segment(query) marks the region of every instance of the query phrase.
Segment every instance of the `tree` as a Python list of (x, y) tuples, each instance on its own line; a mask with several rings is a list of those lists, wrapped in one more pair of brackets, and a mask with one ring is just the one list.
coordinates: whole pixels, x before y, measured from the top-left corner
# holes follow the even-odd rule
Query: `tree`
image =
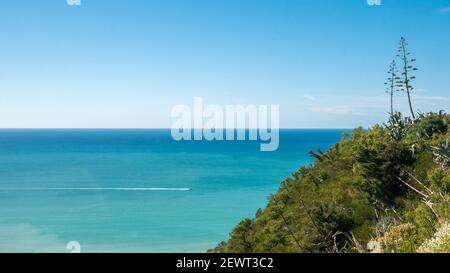
[(391, 110), (390, 113), (391, 118), (394, 114), (393, 100), (394, 92), (398, 91), (396, 84), (396, 82), (400, 80), (400, 77), (397, 76), (398, 72), (395, 60), (393, 60), (389, 68), (388, 72), (389, 76), (388, 77), (387, 82), (383, 83), (386, 85), (386, 91), (390, 96), (390, 108)]
[(398, 79), (397, 83), (397, 87), (399, 87), (401, 91), (407, 92), (408, 101), (410, 110), (413, 120), (415, 120), (415, 116), (411, 100), (411, 94), (414, 88), (411, 83), (416, 77), (412, 75), (413, 71), (417, 71), (418, 69), (412, 65), (417, 60), (409, 58), (410, 54), (407, 48), (408, 44), (405, 38), (401, 37), (399, 45), (398, 53), (397, 57), (401, 58), (403, 65), (402, 74), (402, 78)]
[[(253, 252), (253, 231), (254, 221), (250, 219), (244, 219), (235, 227), (231, 234), (229, 241), (229, 246), (226, 250), (233, 253), (248, 253)], [(223, 244), (221, 247), (224, 248)]]

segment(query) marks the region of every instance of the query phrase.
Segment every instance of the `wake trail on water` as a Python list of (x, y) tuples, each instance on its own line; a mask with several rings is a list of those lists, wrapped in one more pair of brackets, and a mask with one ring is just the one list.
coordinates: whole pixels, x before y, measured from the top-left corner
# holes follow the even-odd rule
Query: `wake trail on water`
[(88, 188), (82, 187), (78, 188), (72, 187), (70, 188), (0, 188), (0, 191), (190, 191), (193, 189), (191, 188), (148, 188), (144, 187), (134, 188), (124, 188), (120, 187), (114, 188), (110, 187), (110, 188), (101, 187), (95, 188)]

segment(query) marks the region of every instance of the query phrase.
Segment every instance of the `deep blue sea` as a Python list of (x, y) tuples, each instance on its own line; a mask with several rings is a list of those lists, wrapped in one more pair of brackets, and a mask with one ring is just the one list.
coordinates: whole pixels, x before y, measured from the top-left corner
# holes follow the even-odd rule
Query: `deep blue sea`
[[(325, 150), (340, 139), (344, 130), (280, 130), (280, 148), (275, 152), (260, 152), (260, 142), (240, 141), (227, 142), (185, 141), (177, 142), (171, 139), (170, 130), (165, 129), (143, 130), (51, 130), (5, 129), (0, 131), (0, 252), (66, 252), (67, 242), (76, 241), (80, 243), (82, 252), (204, 252), (227, 238), (230, 231), (242, 218), (254, 216), (257, 209), (265, 206), (269, 195), (276, 192), (281, 181), (302, 166), (313, 162), (306, 151), (320, 147)], [(151, 191), (107, 190), (113, 188), (154, 188), (192, 188), (192, 191)]]

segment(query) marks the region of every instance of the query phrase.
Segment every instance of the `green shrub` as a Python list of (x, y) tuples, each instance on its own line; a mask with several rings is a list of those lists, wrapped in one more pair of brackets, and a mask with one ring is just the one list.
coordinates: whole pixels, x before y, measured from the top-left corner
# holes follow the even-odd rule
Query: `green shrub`
[(409, 128), (407, 133), (408, 137), (413, 138), (431, 138), (434, 134), (445, 133), (447, 132), (447, 121), (446, 116), (442, 113), (429, 113), (421, 115), (417, 120), (415, 124)]
[(378, 126), (365, 133), (358, 132), (352, 140), (354, 156), (357, 162), (357, 166), (360, 174), (364, 179), (359, 186), (364, 191), (368, 193), (373, 201), (379, 201), (391, 205), (395, 197), (402, 194), (404, 187), (399, 179), (402, 175), (401, 169), (413, 163), (413, 158), (409, 147), (400, 142), (397, 142), (391, 138), (388, 130)]
[(437, 190), (438, 191), (442, 191), (448, 193), (450, 192), (450, 173), (440, 168), (432, 168), (428, 173), (428, 180), (433, 188)]
[(392, 227), (384, 236), (381, 240), (384, 251), (385, 252), (406, 253), (410, 253), (415, 252), (416, 247), (417, 243), (417, 236), (415, 227), (411, 224), (407, 223), (408, 224), (403, 224)]

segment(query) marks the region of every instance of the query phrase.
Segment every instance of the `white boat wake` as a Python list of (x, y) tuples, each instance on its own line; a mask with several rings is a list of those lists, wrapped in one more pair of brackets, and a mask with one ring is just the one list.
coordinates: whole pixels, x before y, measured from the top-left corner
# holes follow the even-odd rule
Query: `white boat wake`
[(104, 187), (92, 188), (82, 187), (78, 188), (72, 187), (68, 188), (0, 188), (0, 191), (190, 191), (193, 189), (191, 188), (149, 188), (145, 187), (131, 188), (115, 187), (117, 188), (111, 187), (112, 188)]

